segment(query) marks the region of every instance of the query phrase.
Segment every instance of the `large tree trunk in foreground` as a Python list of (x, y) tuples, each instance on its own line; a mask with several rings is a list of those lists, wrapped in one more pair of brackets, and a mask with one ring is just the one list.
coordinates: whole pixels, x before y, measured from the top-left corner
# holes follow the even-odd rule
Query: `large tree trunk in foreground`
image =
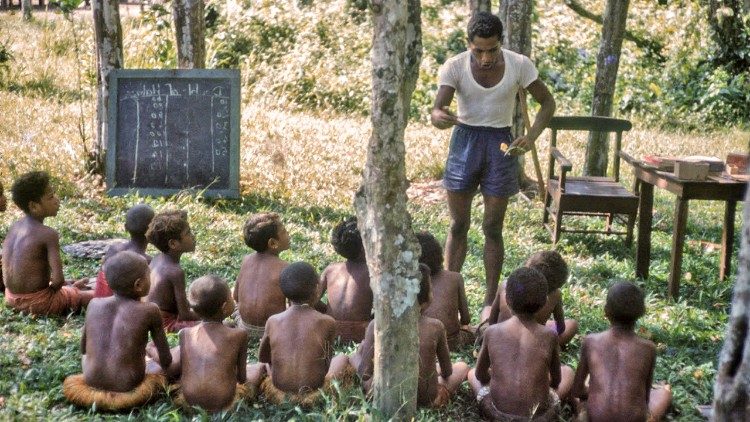
[(109, 84), (108, 75), (114, 69), (123, 68), (122, 30), (120, 20), (118, 0), (92, 0), (92, 11), (94, 23), (94, 36), (96, 48), (97, 70), (97, 80), (98, 84), (97, 95), (97, 109), (95, 131), (95, 146), (89, 164), (90, 170), (99, 174), (104, 174), (104, 167), (108, 138), (108, 120)]
[(491, 12), (491, 0), (468, 0), (468, 5), (470, 13), (470, 16), (476, 13), (483, 12)]
[(173, 15), (175, 27), (178, 63), (178, 68), (194, 69), (192, 68), (200, 69), (205, 68), (205, 36), (204, 5), (203, 0), (173, 0)]
[[(627, 13), (629, 5), (629, 0), (608, 0), (605, 11), (600, 47), (597, 59), (597, 66), (591, 116), (612, 116), (612, 107), (621, 50), (626, 24)], [(589, 134), (584, 169), (584, 175), (601, 176), (606, 174), (608, 162), (608, 152), (609, 148), (607, 135), (599, 132), (593, 132)]]
[(750, 190), (748, 190), (745, 199), (741, 248), (739, 254), (738, 271), (735, 284), (729, 322), (723, 346), (719, 356), (718, 371), (714, 386), (713, 421), (745, 421), (750, 420), (750, 336), (748, 332), (750, 313)]
[(32, 9), (31, 0), (20, 0), (21, 4), (22, 14), (23, 19), (26, 20), (31, 20), (32, 16)]
[(404, 133), (408, 118), (411, 96), (415, 86), (421, 57), (420, 0), (384, 0), (373, 4), (374, 33), (372, 50), (373, 80), (371, 117), (373, 128), (369, 144), (363, 184), (355, 199), (359, 225), (363, 240), (374, 296), (375, 328), (373, 391), (375, 408), (379, 410), (383, 419), (409, 420), (416, 414), (416, 393), (418, 377), (418, 306), (416, 297), (419, 290), (418, 247), (411, 225), (411, 218), (407, 210)]

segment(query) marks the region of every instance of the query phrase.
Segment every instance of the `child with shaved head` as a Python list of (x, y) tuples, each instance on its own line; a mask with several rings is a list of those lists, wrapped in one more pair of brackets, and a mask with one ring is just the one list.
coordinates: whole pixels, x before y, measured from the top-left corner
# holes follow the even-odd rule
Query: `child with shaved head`
[(289, 401), (306, 407), (317, 402), (320, 397), (320, 389), (331, 392), (332, 381), (337, 380), (344, 384), (352, 380), (354, 372), (346, 355), (333, 356), (333, 344), (335, 336), (335, 322), (333, 318), (317, 311), (312, 306), (318, 299), (318, 277), (315, 271), (308, 263), (296, 262), (286, 267), (280, 274), (280, 286), (283, 293), (292, 304), (288, 309), (270, 317), (266, 323), (264, 336), (261, 342), (259, 352), (259, 362), (267, 364), (268, 376), (261, 385), (261, 389), (267, 400), (276, 404)]
[(280, 287), (279, 280), (281, 272), (289, 264), (279, 258), (279, 254), (290, 247), (289, 234), (277, 213), (265, 212), (252, 215), (247, 219), (243, 229), (243, 234), (246, 245), (257, 252), (244, 257), (236, 282), (233, 296), (238, 305), (237, 325), (247, 331), (251, 342), (257, 342), (262, 338), (266, 322), (270, 316), (282, 312), (286, 309), (286, 299)]
[(104, 265), (104, 272), (115, 295), (92, 300), (88, 307), (81, 342), (83, 374), (70, 376), (64, 381), (63, 390), (68, 400), (78, 405), (88, 407), (94, 405), (101, 410), (122, 410), (138, 406), (147, 402), (162, 388), (165, 381), (163, 376), (155, 374), (146, 374), (145, 368), (146, 344), (150, 333), (164, 369), (170, 365), (171, 358), (158, 307), (151, 303), (139, 300), (150, 290), (150, 270), (144, 257), (131, 251), (123, 251), (111, 257)]
[(150, 264), (152, 285), (147, 297), (148, 301), (155, 303), (160, 309), (165, 330), (169, 332), (176, 332), (183, 328), (194, 326), (198, 323), (199, 317), (191, 311), (186, 296), (185, 285), (185, 275), (180, 265), (180, 261), (182, 254), (195, 251), (195, 239), (187, 220), (187, 212), (174, 210), (160, 213), (153, 218), (146, 233), (146, 237), (161, 253), (156, 255)]
[(363, 340), (367, 326), (372, 318), (373, 293), (370, 287), (369, 272), (365, 258), (365, 253), (357, 223), (356, 217), (351, 217), (339, 223), (332, 231), (331, 242), (336, 252), (347, 260), (331, 264), (325, 268), (321, 275), (321, 295), (327, 291), (328, 295), (327, 314), (336, 319), (336, 335), (343, 341), (347, 342), (351, 341), (358, 342)]
[[(130, 235), (130, 240), (125, 242), (120, 242), (112, 245), (108, 248), (102, 261), (103, 265), (111, 256), (126, 250), (132, 251), (141, 255), (150, 263), (151, 257), (145, 253), (148, 242), (146, 238), (146, 233), (150, 223), (154, 216), (154, 212), (152, 208), (145, 204), (139, 204), (129, 208), (126, 214), (125, 228)], [(103, 270), (100, 270), (97, 276), (94, 292), (94, 297), (104, 297), (111, 296), (113, 293), (109, 286)]]
[[(635, 323), (645, 312), (644, 295), (640, 288), (629, 282), (618, 282), (609, 289), (606, 300), (605, 315), (611, 324), (611, 328), (604, 332), (587, 335), (582, 342), (581, 353), (573, 387), (573, 395), (585, 401), (580, 415), (582, 420), (599, 421), (657, 421), (663, 419), (671, 402), (672, 395), (668, 385), (652, 389), (652, 380), (656, 357), (656, 349), (653, 342), (639, 337), (634, 332)], [(588, 388), (585, 381), (588, 376)]]
[(470, 385), (476, 395), (481, 409), (485, 416), (493, 420), (522, 420), (545, 421), (556, 420), (560, 409), (559, 397), (564, 398), (569, 394), (574, 372), (569, 367), (560, 365), (559, 347), (556, 335), (535, 319), (535, 313), (545, 305), (547, 298), (547, 285), (544, 275), (532, 268), (519, 268), (510, 275), (506, 283), (505, 294), (509, 305), (514, 314), (511, 318), (487, 328), (475, 368), (470, 371), (468, 376)]
[(199, 406), (212, 412), (228, 409), (240, 400), (254, 397), (265, 371), (265, 366), (260, 364), (246, 366), (247, 344), (247, 334), (244, 330), (227, 327), (221, 322), (233, 313), (235, 305), (229, 286), (221, 277), (209, 275), (197, 279), (191, 284), (188, 294), (188, 300), (193, 311), (201, 317), (202, 321), (199, 325), (181, 330), (179, 334), (179, 368), (180, 378), (179, 393), (176, 403), (185, 406)]

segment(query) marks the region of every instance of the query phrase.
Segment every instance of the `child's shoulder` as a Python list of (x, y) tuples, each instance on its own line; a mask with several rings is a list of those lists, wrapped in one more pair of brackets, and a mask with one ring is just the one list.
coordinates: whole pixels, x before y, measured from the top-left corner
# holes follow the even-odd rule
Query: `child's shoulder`
[(440, 330), (445, 331), (443, 322), (438, 319), (422, 315), (419, 321), (419, 325), (421, 329), (427, 328), (431, 330), (435, 330), (439, 331)]

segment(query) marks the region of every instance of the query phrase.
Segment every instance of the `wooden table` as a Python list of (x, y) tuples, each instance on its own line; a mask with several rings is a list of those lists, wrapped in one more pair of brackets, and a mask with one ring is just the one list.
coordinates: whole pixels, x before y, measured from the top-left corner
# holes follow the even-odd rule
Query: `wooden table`
[(704, 181), (681, 180), (670, 173), (660, 171), (622, 152), (621, 157), (633, 167), (636, 180), (636, 192), (639, 196), (638, 236), (636, 258), (636, 277), (648, 278), (651, 253), (651, 240), (654, 185), (676, 195), (676, 199), (669, 280), (669, 296), (678, 299), (682, 258), (688, 212), (688, 200), (718, 200), (726, 202), (722, 235), (722, 246), (719, 270), (720, 279), (724, 280), (731, 270), (731, 259), (734, 236), (734, 226), (736, 203), (744, 199), (747, 182), (735, 180), (729, 177), (711, 176)]

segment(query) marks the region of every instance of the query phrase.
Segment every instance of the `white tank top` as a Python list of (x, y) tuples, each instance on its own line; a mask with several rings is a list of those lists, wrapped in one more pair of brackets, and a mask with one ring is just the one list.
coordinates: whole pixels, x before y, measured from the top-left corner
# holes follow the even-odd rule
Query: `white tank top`
[(521, 87), (525, 88), (538, 78), (538, 72), (534, 65), (528, 57), (505, 49), (501, 49), (505, 64), (504, 76), (499, 83), (489, 88), (482, 87), (474, 78), (471, 71), (471, 52), (467, 51), (459, 54), (446, 61), (440, 68), (438, 78), (438, 86), (449, 86), (455, 89), (458, 106), (457, 116), (460, 123), (472, 126), (482, 126), (499, 128), (511, 126), (515, 102), (516, 94)]

